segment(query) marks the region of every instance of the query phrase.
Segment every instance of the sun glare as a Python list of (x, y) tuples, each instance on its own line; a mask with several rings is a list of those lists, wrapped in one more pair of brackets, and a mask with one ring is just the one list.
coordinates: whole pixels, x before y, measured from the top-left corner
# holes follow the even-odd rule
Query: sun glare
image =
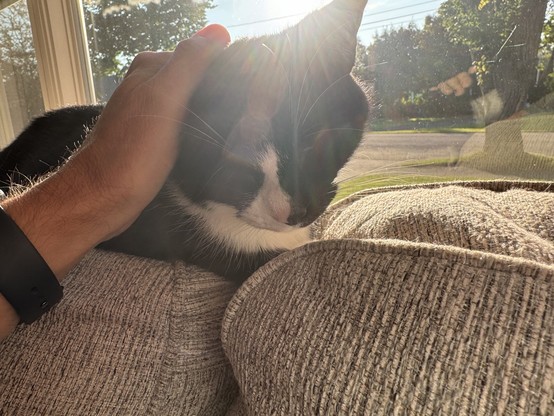
[(325, 0), (269, 0), (268, 3), (268, 10), (270, 14), (277, 17), (282, 16), (300, 14), (307, 13), (317, 8), (322, 6), (329, 2)]

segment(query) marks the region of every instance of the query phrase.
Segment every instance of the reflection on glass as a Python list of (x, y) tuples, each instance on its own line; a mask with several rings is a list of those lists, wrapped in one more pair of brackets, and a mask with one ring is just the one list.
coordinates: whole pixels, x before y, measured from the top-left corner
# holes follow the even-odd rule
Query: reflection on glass
[[(367, 5), (359, 35), (358, 55), (354, 73), (366, 86), (372, 101), (372, 111), (369, 131), (356, 156), (342, 172), (339, 179), (345, 192), (380, 185), (464, 179), (482, 179), (497, 178), (554, 179), (554, 24), (552, 0), (431, 0), (416, 2), (399, 0), (395, 3), (379, 2)], [(229, 27), (235, 39), (245, 32), (256, 35), (264, 34), (270, 24), (277, 24), (297, 15), (299, 10), (283, 6), (254, 8), (255, 0), (245, 0), (240, 4), (216, 0), (188, 2), (178, 0), (127, 2), (112, 0), (83, 0), (97, 94), (103, 102), (110, 96), (134, 56), (142, 50), (167, 50), (205, 25), (210, 15)]]
[(345, 192), (376, 185), (467, 179), (518, 177), (528, 179), (554, 179), (554, 2), (547, 0), (447, 0), (440, 3), (435, 11), (423, 21), (387, 27), (375, 32), (373, 38), (360, 45), (355, 73), (367, 84), (372, 97), (373, 109), (370, 130), (357, 156), (342, 173)]

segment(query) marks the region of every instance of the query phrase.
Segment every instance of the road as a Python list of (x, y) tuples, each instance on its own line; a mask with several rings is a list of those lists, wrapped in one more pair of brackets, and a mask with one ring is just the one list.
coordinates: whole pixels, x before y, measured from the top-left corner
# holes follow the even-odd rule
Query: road
[[(475, 170), (458, 163), (459, 158), (483, 149), (485, 137), (484, 133), (473, 133), (451, 134), (441, 133), (385, 134), (367, 133), (359, 148), (345, 168), (339, 174), (339, 181), (366, 174), (385, 174), (398, 175), (402, 174), (458, 177), (493, 178), (497, 176), (487, 172)], [(554, 133), (523, 133), (524, 148), (527, 152), (554, 157)], [(449, 161), (448, 166), (416, 166), (422, 162), (438, 159)]]

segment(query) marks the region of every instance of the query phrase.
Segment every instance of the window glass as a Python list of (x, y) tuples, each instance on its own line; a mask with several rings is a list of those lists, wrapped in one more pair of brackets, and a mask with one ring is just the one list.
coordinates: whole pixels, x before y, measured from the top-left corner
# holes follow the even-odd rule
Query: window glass
[(360, 32), (360, 46), (355, 73), (368, 84), (372, 97), (372, 114), (368, 133), (355, 161), (343, 173), (342, 179), (355, 178), (346, 184), (350, 191), (374, 185), (412, 183), (464, 179), (518, 178), (554, 180), (554, 91), (553, 2), (545, 0), (443, 0), (439, 1), (395, 1), (380, 5), (376, 3), (366, 11)]
[(153, 0), (135, 1), (105, 0), (82, 0), (89, 44), (89, 51), (92, 67), (97, 99), (103, 103), (108, 99), (123, 76), (133, 57), (140, 52), (147, 50), (156, 51), (173, 49), (180, 40), (187, 38), (206, 25), (206, 12), (211, 6), (211, 2), (174, 0)]
[(0, 121), (1, 125), (0, 132), (0, 148), (13, 139), (14, 135), (19, 133), (29, 121), (33, 117), (44, 111), (36, 58), (33, 43), (26, 1), (19, 1), (0, 10), (0, 76), (1, 80), (0, 91)]
[[(357, 154), (339, 176), (343, 194), (367, 187), (439, 181), (501, 178), (554, 179), (554, 35), (553, 0), (397, 0), (392, 2), (371, 2), (367, 5), (359, 35), (358, 55), (354, 72), (371, 96), (371, 114), (365, 138)], [(208, 22), (221, 23), (229, 28), (234, 39), (274, 33), (302, 19), (310, 11), (329, 2), (324, 0), (297, 1), (223, 0), (185, 2), (180, 0), (153, 0), (149, 1), (83, 0), (97, 93), (102, 102), (107, 99), (123, 75), (132, 57), (141, 50), (171, 49), (179, 39), (189, 36)]]

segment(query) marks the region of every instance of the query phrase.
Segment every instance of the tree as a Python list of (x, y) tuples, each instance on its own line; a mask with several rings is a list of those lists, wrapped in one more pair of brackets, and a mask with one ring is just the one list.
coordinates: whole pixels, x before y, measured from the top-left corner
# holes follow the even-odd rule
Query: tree
[(418, 72), (416, 56), (417, 52), (417, 43), (419, 30), (413, 25), (396, 29), (388, 29), (374, 38), (373, 43), (368, 47), (369, 69), (371, 73), (371, 79), (374, 84), (374, 91), (376, 100), (385, 118), (395, 118), (399, 116), (396, 105), (407, 92), (414, 91), (414, 75)]
[[(95, 82), (105, 77), (120, 78), (133, 57), (142, 50), (170, 50), (181, 40), (190, 36), (207, 24), (206, 11), (213, 6), (210, 0), (203, 1), (191, 0), (144, 0), (140, 2), (133, 0), (83, 0), (90, 54)], [(22, 1), (3, 9), (0, 15), (0, 55), (4, 85), (13, 86), (8, 93), (12, 102), (20, 104), (17, 112), (24, 115), (14, 124), (17, 131), (30, 119), (43, 111), (40, 88), (37, 66), (30, 25), (27, 13), (26, 2)], [(109, 96), (109, 92), (99, 97), (106, 100)]]
[(544, 26), (539, 53), (539, 75), (534, 87), (530, 93), (530, 102), (534, 103), (549, 94), (554, 92), (554, 2), (550, 3), (548, 12), (548, 16)]
[(357, 77), (361, 81), (370, 81), (369, 59), (369, 55), (368, 48), (360, 42), (359, 38), (358, 40), (356, 50), (356, 58), (354, 67), (352, 71), (353, 75)]
[(428, 88), (436, 85), (440, 82), (451, 77), (459, 72), (468, 68), (472, 61), (467, 48), (456, 44), (451, 41), (440, 17), (427, 16), (424, 27), (419, 36), (418, 44), (419, 56), (419, 75), (422, 79), (422, 88)]
[(39, 114), (44, 110), (40, 88), (40, 84), (31, 30), (27, 12), (26, 2), (17, 2), (2, 10), (0, 14), (0, 59), (2, 77), (1, 81), (6, 87), (6, 92), (10, 103), (12, 120), (15, 131), (21, 130), (30, 119)]
[(535, 80), (536, 70), (538, 62), (538, 53), (548, 0), (513, 0), (509, 1), (493, 0), (448, 0), (441, 5), (438, 13), (451, 40), (455, 44), (467, 46), (477, 66), (481, 84), (485, 92), (496, 90), (502, 102), (501, 112), (494, 114), (489, 114), (486, 124), (508, 118), (522, 109), (528, 99), (529, 92)]
[(84, 8), (91, 61), (95, 78), (110, 77), (121, 78), (126, 68), (134, 56), (143, 50), (171, 50), (181, 40), (189, 37), (206, 25), (206, 11), (213, 7), (211, 0), (200, 1), (192, 0), (153, 0), (140, 2), (129, 0), (84, 0)]
[(469, 103), (470, 97), (455, 99), (431, 92), (430, 88), (454, 75), (470, 65), (471, 61), (467, 48), (452, 44), (439, 20), (432, 17), (427, 17), (424, 28), (419, 29), (413, 25), (387, 30), (375, 37), (373, 42), (368, 48), (371, 78), (375, 86), (375, 95), (381, 105), (383, 115), (388, 118), (403, 117), (429, 117), (452, 116), (466, 114), (471, 110)]

